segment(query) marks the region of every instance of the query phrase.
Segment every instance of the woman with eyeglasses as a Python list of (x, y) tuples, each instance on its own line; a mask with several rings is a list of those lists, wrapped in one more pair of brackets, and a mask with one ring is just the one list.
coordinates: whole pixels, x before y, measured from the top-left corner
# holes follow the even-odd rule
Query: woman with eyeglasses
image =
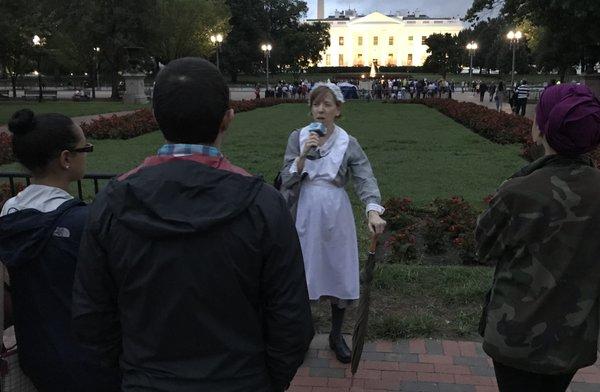
[(16, 158), (31, 174), (31, 184), (3, 205), (0, 215), (0, 260), (7, 268), (9, 275), (20, 366), (40, 392), (61, 391), (119, 391), (121, 378), (116, 370), (103, 368), (90, 352), (76, 343), (71, 333), (71, 316), (72, 288), (80, 239), (87, 214), (87, 205), (69, 194), (69, 184), (83, 178), (87, 153), (93, 151), (93, 146), (86, 142), (82, 129), (62, 114), (46, 114), (36, 115), (30, 110), (24, 109), (16, 112), (9, 121), (9, 129), (12, 134), (12, 147)]

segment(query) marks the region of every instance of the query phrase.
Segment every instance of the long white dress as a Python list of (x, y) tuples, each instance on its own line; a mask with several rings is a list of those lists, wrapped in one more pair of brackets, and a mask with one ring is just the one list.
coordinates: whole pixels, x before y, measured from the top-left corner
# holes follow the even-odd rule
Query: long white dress
[[(344, 300), (359, 299), (359, 266), (358, 249), (355, 222), (349, 197), (344, 188), (337, 185), (334, 181), (337, 176), (349, 143), (349, 135), (337, 125), (330, 138), (320, 149), (323, 156), (321, 159), (305, 162), (303, 172), (307, 175), (300, 189), (296, 221), (296, 225), (302, 249), (310, 300), (316, 300), (323, 296), (329, 296)], [(308, 128), (300, 130), (299, 141), (301, 151), (309, 135)], [(294, 163), (290, 168), (290, 173), (298, 173)]]

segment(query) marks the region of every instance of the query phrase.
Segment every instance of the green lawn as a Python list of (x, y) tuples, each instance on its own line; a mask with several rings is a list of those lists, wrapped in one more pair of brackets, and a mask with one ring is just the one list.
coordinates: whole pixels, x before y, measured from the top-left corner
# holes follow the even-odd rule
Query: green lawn
[(102, 101), (90, 102), (54, 101), (39, 102), (23, 101), (17, 102), (0, 102), (0, 124), (6, 124), (14, 112), (24, 108), (28, 108), (38, 114), (56, 112), (72, 117), (96, 114), (133, 110), (138, 109), (148, 105), (132, 104), (125, 104), (121, 102)]
[[(494, 191), (501, 182), (525, 163), (519, 156), (520, 145), (504, 146), (491, 143), (436, 111), (421, 105), (352, 102), (345, 105), (340, 125), (357, 138), (372, 162), (384, 199), (395, 197), (411, 197), (417, 206), (426, 207), (434, 198), (461, 195), (481, 209), (483, 197)], [(409, 266), (397, 265), (379, 265), (375, 283), (371, 332), (371, 337), (394, 338), (417, 336), (474, 336), (484, 293), (492, 279), (490, 268)], [(232, 162), (272, 181), (280, 167), (289, 132), (309, 122), (308, 106), (298, 104), (287, 104), (238, 114), (222, 149)], [(154, 153), (163, 141), (160, 133), (156, 132), (126, 141), (111, 140), (95, 141), (95, 151), (88, 155), (88, 172), (119, 173), (134, 167), (146, 156)], [(352, 196), (357, 225), (361, 255), (364, 255), (368, 238), (362, 205)], [(326, 332), (328, 326), (329, 308), (326, 303), (314, 307), (315, 322), (318, 330)], [(16, 164), (0, 167), (0, 171), (19, 169)], [(345, 330), (350, 331), (353, 315), (351, 311)]]

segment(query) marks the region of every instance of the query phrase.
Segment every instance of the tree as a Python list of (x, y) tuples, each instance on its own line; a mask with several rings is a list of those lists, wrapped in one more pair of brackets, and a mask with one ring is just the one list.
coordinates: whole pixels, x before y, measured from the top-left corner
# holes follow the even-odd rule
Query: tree
[(262, 1), (250, 0), (227, 0), (226, 3), (230, 10), (231, 18), (229, 19), (230, 31), (223, 45), (223, 67), (230, 75), (233, 82), (237, 82), (237, 77), (240, 72), (252, 72), (260, 61), (263, 55), (260, 51), (260, 46), (261, 42), (266, 41), (268, 37), (264, 28), (266, 19)]
[(540, 36), (533, 39), (546, 44), (535, 46), (538, 53), (534, 53), (537, 62), (541, 62), (541, 67), (547, 67), (553, 64), (564, 72), (568, 67), (583, 63), (586, 72), (593, 72), (593, 67), (600, 59), (600, 6), (600, 2), (593, 0), (474, 0), (472, 7), (468, 10), (466, 18), (471, 21), (477, 21), (484, 12), (496, 9), (511, 22), (516, 23), (530, 22)]
[(44, 14), (42, 4), (38, 1), (13, 0), (9, 1), (0, 1), (0, 43), (0, 62), (4, 68), (4, 72), (8, 74), (10, 78), (14, 97), (16, 97), (16, 85), (18, 77), (34, 69), (36, 54), (32, 44), (32, 38), (36, 34), (47, 38), (50, 34), (50, 28), (53, 14)]
[(290, 29), (286, 31), (278, 41), (282, 49), (278, 51), (277, 61), (280, 67), (291, 69), (294, 72), (298, 72), (309, 67), (309, 65), (317, 63), (321, 57), (321, 52), (330, 45), (329, 25), (325, 23), (318, 23), (311, 24), (302, 24), (295, 29)]
[(100, 47), (100, 59), (104, 61), (108, 69), (112, 87), (111, 98), (118, 99), (119, 72), (129, 68), (127, 61), (129, 48), (142, 48), (147, 49), (156, 38), (156, 30), (153, 25), (157, 7), (156, 0), (72, 0), (67, 17), (71, 30), (82, 42), (83, 51), (85, 52), (84, 59), (90, 61), (93, 55), (92, 47)]
[(214, 53), (215, 49), (209, 39), (211, 34), (222, 33), (225, 37), (229, 30), (228, 20), (230, 15), (229, 9), (222, 1), (216, 0), (159, 0), (154, 25), (156, 32), (156, 39), (150, 43), (149, 50), (157, 60), (165, 64), (174, 59), (189, 56), (197, 56), (208, 57)]
[(230, 22), (231, 30), (227, 37), (223, 47), (224, 65), (234, 82), (240, 72), (250, 73), (258, 70), (264, 57), (260, 49), (262, 43), (269, 42), (274, 46), (271, 54), (270, 67), (274, 70), (289, 70), (297, 71), (306, 67), (309, 63), (318, 61), (320, 54), (329, 44), (328, 26), (321, 23), (309, 24), (301, 23), (300, 19), (305, 16), (308, 9), (305, 1), (299, 0), (261, 0), (257, 1), (243, 0), (227, 0), (231, 14)]
[(430, 71), (439, 73), (445, 80), (448, 73), (457, 73), (461, 67), (461, 59), (464, 50), (459, 44), (458, 37), (447, 33), (445, 34), (433, 34), (426, 38), (425, 43), (428, 47), (427, 52), (431, 53), (426, 59), (424, 63), (424, 68)]

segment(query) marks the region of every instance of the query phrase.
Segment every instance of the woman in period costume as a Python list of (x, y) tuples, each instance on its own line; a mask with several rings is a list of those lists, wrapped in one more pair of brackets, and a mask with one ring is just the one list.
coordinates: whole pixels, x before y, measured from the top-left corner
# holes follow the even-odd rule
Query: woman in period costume
[(366, 207), (369, 229), (373, 232), (382, 233), (386, 223), (380, 216), (384, 211), (378, 186), (369, 161), (356, 139), (334, 123), (341, 114), (341, 108), (344, 98), (339, 87), (331, 83), (317, 83), (310, 92), (309, 103), (314, 121), (321, 125), (323, 135), (313, 131), (314, 124), (292, 132), (288, 141), (281, 173), (283, 191), (292, 190), (297, 194), (297, 205), (294, 212), (304, 260), (310, 300), (328, 299), (331, 303), (332, 321), (329, 343), (338, 360), (345, 363), (350, 362), (351, 353), (341, 333), (345, 310), (348, 305), (359, 298), (359, 260), (355, 222), (350, 201), (345, 186), (351, 177), (357, 194)]

